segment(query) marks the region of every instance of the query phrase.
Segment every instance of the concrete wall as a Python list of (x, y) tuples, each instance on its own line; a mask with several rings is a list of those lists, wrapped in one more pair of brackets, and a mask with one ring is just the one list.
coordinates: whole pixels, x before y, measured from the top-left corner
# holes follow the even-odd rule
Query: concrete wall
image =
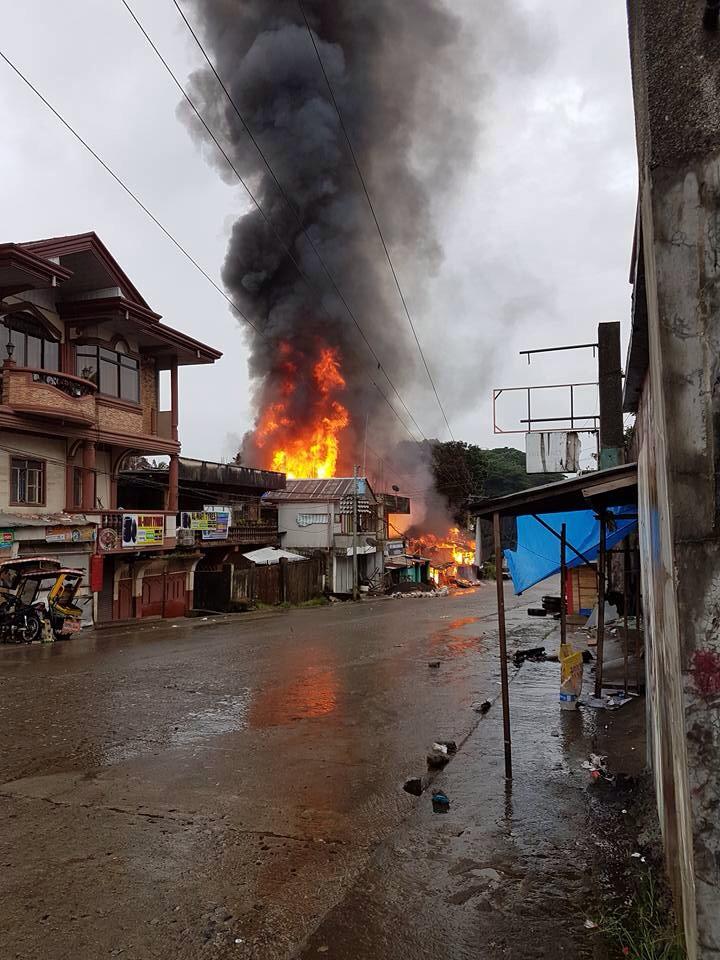
[(702, 31), (703, 2), (628, 0), (640, 181), (641, 255), (644, 261), (649, 357), (638, 420), (641, 538), (648, 645), (649, 712), (653, 764), (669, 869), (679, 913), (684, 921), (689, 959), (720, 958), (720, 547), (718, 471), (720, 467), (720, 70), (720, 34)]
[[(16, 514), (31, 514), (61, 512), (65, 507), (65, 463), (66, 449), (64, 440), (48, 438), (27, 434), (4, 432), (3, 443), (13, 449), (12, 453), (0, 448), (0, 511), (6, 511)], [(10, 492), (10, 461), (13, 456), (21, 457), (38, 458), (46, 461), (46, 501), (44, 506), (9, 506)]]
[[(341, 526), (334, 523), (334, 513), (335, 505), (331, 503), (282, 503), (278, 504), (278, 529), (283, 532), (282, 543), (282, 548), (327, 549), (332, 543), (332, 535), (335, 531), (339, 532)], [(320, 523), (303, 526), (298, 525), (297, 519), (300, 514), (325, 514), (329, 516), (330, 523)]]

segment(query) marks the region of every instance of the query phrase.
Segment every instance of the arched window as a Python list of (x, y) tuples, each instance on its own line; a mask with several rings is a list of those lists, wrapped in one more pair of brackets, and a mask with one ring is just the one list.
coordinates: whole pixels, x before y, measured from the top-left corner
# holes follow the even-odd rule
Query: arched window
[(0, 319), (0, 361), (8, 357), (7, 345), (12, 343), (12, 358), (19, 366), (54, 371), (59, 370), (59, 341), (48, 336), (48, 331), (42, 324), (32, 317), (21, 314), (12, 314)]
[(91, 381), (97, 385), (100, 393), (109, 396), (118, 397), (135, 403), (139, 403), (139, 365), (137, 359), (128, 355), (128, 347), (123, 341), (119, 341), (112, 350), (94, 345), (77, 345), (76, 350), (76, 375)]

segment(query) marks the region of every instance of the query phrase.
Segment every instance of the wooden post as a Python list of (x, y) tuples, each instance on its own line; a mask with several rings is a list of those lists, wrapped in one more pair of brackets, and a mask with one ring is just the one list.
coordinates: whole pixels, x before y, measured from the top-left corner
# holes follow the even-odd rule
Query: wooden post
[(567, 585), (566, 546), (566, 525), (564, 522), (561, 526), (560, 563), (561, 588), (560, 592), (561, 608), (560, 626), (561, 634), (561, 644), (567, 643)]
[(634, 643), (635, 665), (635, 687), (639, 692), (640, 684), (640, 639), (641, 605), (642, 601), (641, 594), (641, 558), (640, 547), (638, 543), (637, 556), (637, 561), (635, 573), (636, 585), (635, 583), (636, 601), (636, 626)]
[(598, 612), (596, 656), (597, 654), (595, 687), (594, 696), (599, 699), (602, 695), (603, 660), (605, 616), (606, 572), (606, 522), (605, 513), (602, 509), (599, 513), (600, 533), (598, 564)]
[(623, 605), (624, 639), (623, 647), (624, 661), (624, 692), (627, 696), (628, 684), (629, 680), (628, 673), (628, 648), (629, 644), (628, 633), (628, 614), (629, 592), (629, 575), (630, 553), (628, 537), (626, 537), (624, 542), (623, 557)]
[(498, 614), (498, 626), (501, 674), (501, 688), (503, 719), (505, 765), (505, 776), (507, 780), (512, 780), (512, 760), (509, 700), (505, 613), (502, 567), (503, 563), (499, 513), (493, 513), (493, 520)]
[(177, 454), (171, 454), (169, 459), (168, 480), (168, 487), (166, 503), (166, 509), (171, 512), (177, 512), (179, 503), (179, 460)]
[(355, 464), (353, 471), (353, 526), (352, 530), (353, 540), (352, 576), (353, 580), (352, 591), (352, 596), (354, 601), (359, 600), (358, 558), (358, 468)]

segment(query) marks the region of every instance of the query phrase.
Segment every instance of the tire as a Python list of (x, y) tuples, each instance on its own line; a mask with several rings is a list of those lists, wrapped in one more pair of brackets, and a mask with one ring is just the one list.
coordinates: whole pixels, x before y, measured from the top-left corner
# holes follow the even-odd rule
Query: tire
[(27, 615), (25, 627), (20, 628), (19, 632), (25, 643), (31, 643), (39, 639), (42, 633), (42, 622), (36, 613)]

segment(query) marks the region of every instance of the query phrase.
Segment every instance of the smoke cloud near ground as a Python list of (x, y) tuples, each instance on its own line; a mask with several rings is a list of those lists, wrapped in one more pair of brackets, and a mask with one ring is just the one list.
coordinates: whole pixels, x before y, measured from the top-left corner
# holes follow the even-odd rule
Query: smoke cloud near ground
[[(342, 434), (337, 473), (348, 473), (359, 459), (367, 421), (371, 426), (371, 442), (383, 457), (408, 435), (372, 383), (373, 379), (410, 427), (411, 423), (332, 286), (300, 225), (307, 231), (380, 360), (400, 392), (426, 379), (336, 112), (297, 0), (196, 0), (187, 8), (223, 81), (299, 215), (299, 224), (209, 68), (191, 76), (191, 95), (254, 192), (272, 227), (254, 207), (238, 216), (232, 230), (222, 276), (231, 295), (263, 333), (245, 327), (257, 416), (284, 397), (287, 421), (297, 430), (305, 426), (318, 388), (312, 374), (322, 345), (336, 349), (346, 386), (339, 398), (350, 414), (350, 423)], [(483, 2), (483, 36), (475, 36), (443, 0), (304, 0), (303, 6), (390, 249), (413, 309), (422, 309), (424, 284), (440, 269), (443, 254), (434, 228), (435, 214), (462, 177), (476, 147), (483, 98), (489, 96), (495, 68), (523, 69), (532, 62), (532, 42), (514, 3)], [(433, 341), (423, 344), (432, 370), (441, 366), (442, 337), (453, 336), (452, 317), (437, 317)], [(224, 159), (207, 142), (207, 135), (183, 107), (180, 114), (228, 182), (236, 182)], [(249, 431), (242, 442), (245, 462), (267, 466), (268, 450), (258, 448), (255, 432)], [(428, 382), (425, 404), (435, 404)]]

